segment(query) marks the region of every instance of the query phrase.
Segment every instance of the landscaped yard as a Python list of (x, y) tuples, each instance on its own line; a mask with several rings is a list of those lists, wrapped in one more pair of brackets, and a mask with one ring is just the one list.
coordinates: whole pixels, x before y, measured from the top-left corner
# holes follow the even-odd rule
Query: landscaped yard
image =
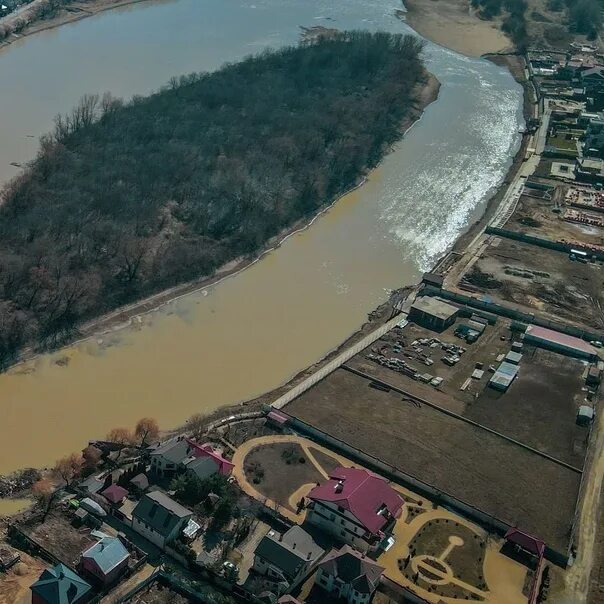
[(290, 497), (304, 485), (315, 484), (325, 479), (310, 461), (303, 450), (298, 444), (290, 443), (273, 443), (254, 447), (246, 457), (243, 464), (246, 478), (261, 494), (283, 506), (295, 511), (295, 503), (292, 507), (289, 501)]
[(467, 527), (449, 519), (434, 519), (424, 524), (412, 539), (409, 545), (411, 560), (402, 570), (405, 577), (421, 587), (445, 597), (452, 597), (461, 599), (482, 600), (480, 596), (464, 588), (462, 583), (484, 592), (488, 590), (483, 574), (483, 567), (486, 548), (485, 539)]

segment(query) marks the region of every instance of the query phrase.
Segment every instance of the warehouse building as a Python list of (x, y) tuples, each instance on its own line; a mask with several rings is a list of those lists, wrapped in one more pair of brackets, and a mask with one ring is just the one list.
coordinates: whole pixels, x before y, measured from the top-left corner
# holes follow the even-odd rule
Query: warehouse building
[(538, 347), (547, 349), (564, 355), (582, 359), (593, 360), (597, 358), (597, 350), (593, 346), (581, 339), (542, 327), (533, 325), (529, 325), (526, 329), (525, 334), (524, 341), (532, 344)]
[(417, 298), (411, 307), (409, 315), (409, 320), (429, 329), (436, 331), (443, 331), (455, 322), (459, 309), (441, 299), (436, 297), (423, 296)]
[(490, 387), (503, 392), (507, 391), (507, 390), (517, 376), (519, 369), (518, 365), (503, 361), (500, 365), (491, 378), (489, 382)]

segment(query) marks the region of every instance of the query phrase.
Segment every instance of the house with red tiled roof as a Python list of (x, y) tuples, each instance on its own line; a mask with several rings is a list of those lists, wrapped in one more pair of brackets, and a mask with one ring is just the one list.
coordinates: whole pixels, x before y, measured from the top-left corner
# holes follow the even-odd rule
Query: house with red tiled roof
[(364, 469), (338, 467), (330, 475), (327, 481), (313, 488), (308, 495), (310, 502), (308, 506), (307, 521), (331, 534), (341, 541), (363, 551), (377, 549), (391, 533), (395, 523), (400, 514), (404, 501), (400, 494), (392, 488), (386, 480)]
[(370, 602), (373, 595), (379, 584), (380, 579), (384, 569), (375, 562), (345, 544), (340, 550), (333, 549), (320, 563), (315, 578), (315, 584), (336, 597), (345, 599), (349, 604), (366, 604)]

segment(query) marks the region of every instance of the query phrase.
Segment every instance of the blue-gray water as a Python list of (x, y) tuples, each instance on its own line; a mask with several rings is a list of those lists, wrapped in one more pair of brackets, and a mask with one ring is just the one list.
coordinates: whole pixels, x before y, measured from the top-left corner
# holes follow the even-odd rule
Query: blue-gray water
[[(291, 238), (246, 271), (133, 322), (132, 326), (41, 358), (0, 377), (0, 473), (25, 465), (44, 465), (116, 425), (129, 425), (142, 415), (155, 416), (166, 429), (196, 411), (208, 411), (234, 401), (250, 398), (279, 384), (332, 349), (364, 321), (366, 314), (386, 298), (389, 289), (413, 283), (483, 210), (487, 200), (504, 175), (520, 142), (522, 91), (507, 71), (486, 61), (468, 58), (428, 43), (426, 50), (427, 65), (442, 83), (439, 97), (361, 189), (341, 200), (307, 230)], [(156, 89), (174, 75), (213, 68), (264, 48), (298, 41), (300, 25), (410, 31), (393, 13), (401, 5), (391, 0), (162, 0), (119, 9), (23, 39), (0, 52), (0, 180), (18, 173), (9, 163), (27, 161), (36, 153), (37, 137), (51, 127), (54, 114), (68, 110), (85, 93), (109, 91), (124, 98)], [(24, 427), (33, 446), (19, 446)], [(55, 361), (68, 356), (68, 365)]]

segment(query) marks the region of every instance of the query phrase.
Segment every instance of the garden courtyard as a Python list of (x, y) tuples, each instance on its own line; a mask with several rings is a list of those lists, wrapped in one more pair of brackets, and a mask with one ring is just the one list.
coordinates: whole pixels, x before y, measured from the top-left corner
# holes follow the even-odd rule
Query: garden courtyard
[[(402, 487), (392, 484), (405, 500), (401, 515), (394, 529), (395, 544), (376, 559), (384, 569), (387, 578), (413, 591), (426, 600), (435, 604), (442, 601), (448, 604), (464, 601), (483, 602), (487, 604), (526, 604), (530, 580), (526, 567), (500, 553), (502, 541), (489, 535), (476, 525), (442, 508)], [(317, 483), (328, 478), (329, 473), (337, 466), (358, 466), (347, 459), (307, 439), (291, 435), (271, 435), (253, 438), (240, 445), (233, 456), (234, 475), (245, 492), (299, 524), (304, 523), (305, 513), (300, 502)]]

